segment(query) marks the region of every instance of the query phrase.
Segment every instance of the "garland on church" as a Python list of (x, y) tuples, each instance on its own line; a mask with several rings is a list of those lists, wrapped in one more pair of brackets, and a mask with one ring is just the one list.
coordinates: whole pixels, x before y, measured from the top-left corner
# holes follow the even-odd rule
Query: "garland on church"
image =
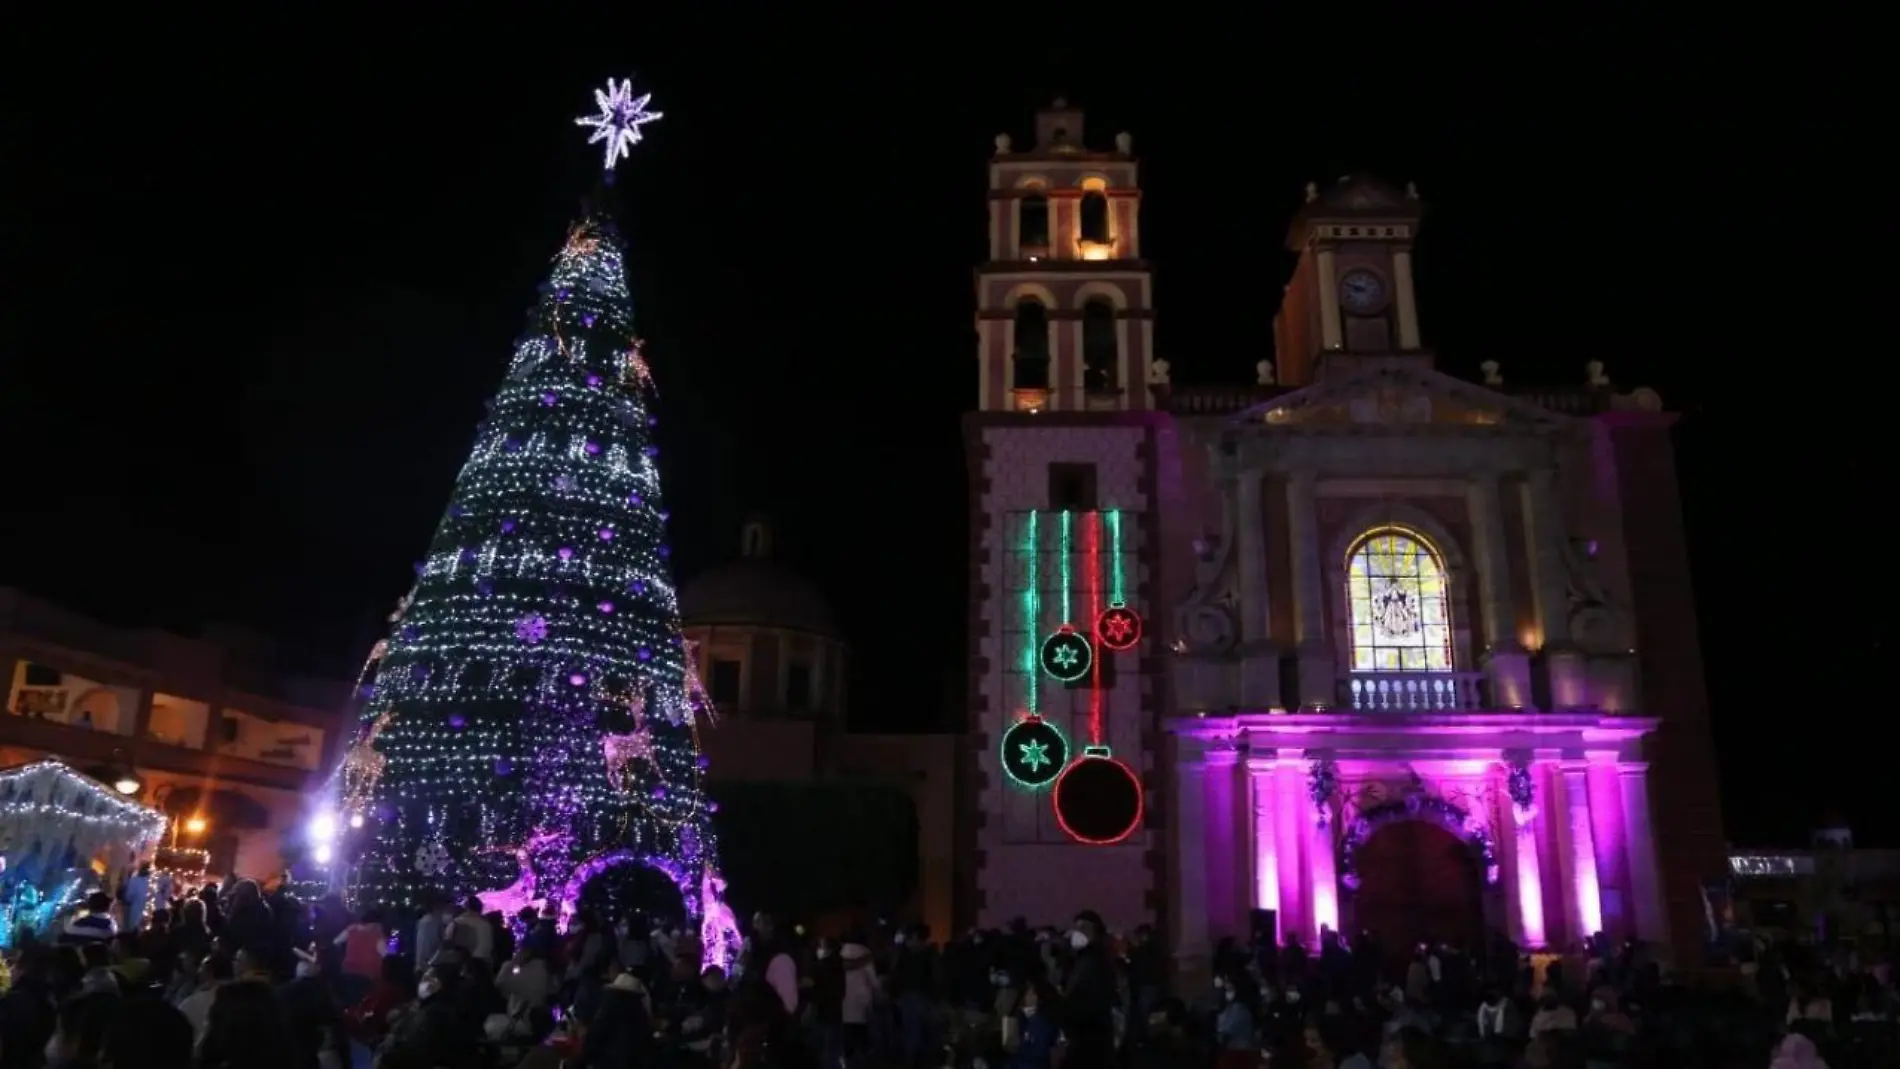
[(1324, 828), (1329, 821), (1330, 803), (1337, 789), (1338, 777), (1335, 763), (1326, 759), (1314, 759), (1309, 763), (1308, 778), (1308, 794), (1317, 814), (1317, 824)]
[(1362, 810), (1349, 828), (1341, 847), (1340, 881), (1348, 890), (1357, 890), (1362, 880), (1357, 869), (1357, 854), (1367, 840), (1378, 830), (1388, 824), (1406, 820), (1424, 820), (1438, 825), (1468, 843), (1479, 856), (1486, 883), (1493, 884), (1499, 880), (1499, 865), (1491, 834), (1485, 826), (1461, 807), (1440, 797), (1413, 793), (1402, 800), (1384, 803)]
[(1535, 786), (1528, 763), (1523, 761), (1515, 761), (1508, 768), (1507, 789), (1519, 819), (1520, 823), (1527, 822), (1536, 814), (1535, 799)]

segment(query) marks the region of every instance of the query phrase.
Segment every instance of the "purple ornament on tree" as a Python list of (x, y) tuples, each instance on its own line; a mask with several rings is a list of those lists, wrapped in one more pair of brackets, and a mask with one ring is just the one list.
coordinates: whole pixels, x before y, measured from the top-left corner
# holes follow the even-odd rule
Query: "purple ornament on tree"
[(573, 547), (563, 546), (557, 550), (557, 555), (562, 561), (570, 560), (574, 554)]
[(513, 765), (511, 761), (506, 758), (498, 758), (494, 763), (493, 767), (496, 775), (502, 777), (506, 777), (512, 774), (513, 770)]
[(541, 394), (540, 401), (545, 406), (552, 406), (556, 404), (557, 400), (557, 395), (552, 391), (545, 391)]
[(651, 651), (647, 646), (642, 646), (637, 649), (636, 654), (638, 660), (643, 661), (650, 660), (652, 655)]
[(645, 455), (649, 457), (657, 456), (658, 451), (657, 446), (649, 445), (642, 450)]
[(670, 558), (670, 547), (665, 545), (661, 545), (656, 548), (657, 554), (663, 558)]
[(628, 501), (629, 506), (639, 507), (644, 504), (641, 494), (635, 493), (629, 496)]
[(615, 607), (612, 601), (603, 600), (597, 604), (597, 610), (603, 614), (613, 614)]
[(629, 582), (629, 588), (630, 592), (636, 595), (642, 595), (646, 592), (647, 586), (644, 580), (636, 579)]
[(600, 454), (602, 448), (598, 442), (588, 441), (584, 447), (586, 453), (591, 456)]
[(602, 378), (597, 374), (588, 374), (586, 381), (588, 386), (597, 388), (602, 384)]
[(485, 578), (477, 581), (476, 588), (477, 592), (484, 597), (493, 594), (493, 583)]
[(509, 438), (504, 441), (504, 450), (509, 453), (514, 453), (519, 451), (522, 445), (517, 439)]
[(500, 527), (502, 533), (512, 533), (516, 528), (516, 521), (511, 518), (502, 520)]
[(592, 313), (584, 313), (582, 317), (583, 326), (591, 328), (595, 324), (596, 316)]
[(615, 532), (612, 528), (604, 527), (597, 532), (600, 539), (604, 541), (611, 541), (614, 537)]
[(404, 641), (412, 641), (418, 636), (418, 629), (412, 625), (406, 625), (401, 628), (399, 633)]
[(449, 716), (447, 721), (450, 727), (455, 730), (461, 730), (465, 728), (467, 724), (466, 718), (463, 714), (455, 713)]
[(572, 686), (577, 687), (585, 686), (588, 681), (588, 677), (583, 673), (579, 672), (575, 672), (568, 677), (568, 681)]

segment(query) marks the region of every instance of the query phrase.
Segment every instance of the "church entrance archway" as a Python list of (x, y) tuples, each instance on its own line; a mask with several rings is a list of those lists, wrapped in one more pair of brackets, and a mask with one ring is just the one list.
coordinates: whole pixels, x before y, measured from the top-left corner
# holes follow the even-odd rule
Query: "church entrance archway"
[(1482, 946), (1484, 875), (1470, 845), (1439, 824), (1424, 820), (1397, 820), (1378, 828), (1357, 848), (1355, 860), (1360, 884), (1350, 899), (1353, 931), (1371, 931), (1389, 958), (1407, 957), (1420, 942), (1444, 942), (1469, 948)]
[(689, 872), (663, 859), (639, 857), (629, 852), (616, 852), (585, 862), (568, 882), (563, 900), (566, 913), (588, 910), (603, 921), (628, 917), (642, 931), (652, 923), (683, 924), (699, 912), (696, 896)]

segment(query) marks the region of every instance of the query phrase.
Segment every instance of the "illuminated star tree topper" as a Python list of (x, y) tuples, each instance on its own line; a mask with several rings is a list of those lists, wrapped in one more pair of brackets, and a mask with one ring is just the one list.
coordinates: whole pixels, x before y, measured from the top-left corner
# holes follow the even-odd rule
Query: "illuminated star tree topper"
[(614, 80), (610, 78), (605, 89), (596, 89), (594, 95), (599, 111), (594, 115), (575, 118), (575, 125), (593, 128), (587, 144), (604, 143), (604, 168), (611, 173), (620, 159), (630, 154), (631, 148), (642, 141), (641, 127), (663, 117), (663, 113), (646, 110), (652, 94), (633, 95), (631, 79)]

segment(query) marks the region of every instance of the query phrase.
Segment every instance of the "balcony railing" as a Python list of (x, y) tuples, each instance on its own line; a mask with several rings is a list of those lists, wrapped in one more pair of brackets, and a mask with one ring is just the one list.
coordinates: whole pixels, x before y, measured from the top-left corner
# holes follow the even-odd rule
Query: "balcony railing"
[(1477, 710), (1482, 708), (1480, 689), (1483, 674), (1474, 672), (1353, 672), (1341, 681), (1342, 701), (1355, 711), (1370, 712), (1435, 712)]

